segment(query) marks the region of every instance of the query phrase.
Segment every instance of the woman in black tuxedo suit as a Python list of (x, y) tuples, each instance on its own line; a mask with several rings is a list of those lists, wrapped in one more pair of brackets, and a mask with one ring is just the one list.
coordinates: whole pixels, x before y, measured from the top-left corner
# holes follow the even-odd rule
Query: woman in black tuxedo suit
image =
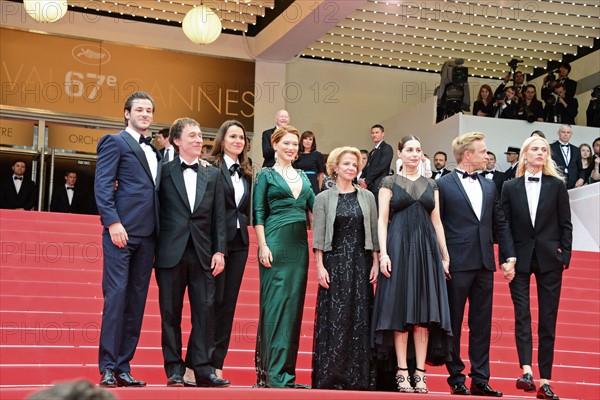
[(532, 370), (532, 338), (530, 300), (530, 275), (535, 274), (539, 307), (538, 338), (538, 364), (540, 376), (540, 387), (537, 393), (537, 398), (548, 399), (558, 399), (549, 385), (553, 361), (555, 334), (563, 270), (568, 268), (571, 256), (572, 230), (569, 196), (564, 181), (551, 158), (550, 147), (546, 139), (534, 136), (526, 139), (522, 147), (516, 179), (504, 183), (501, 197), (503, 209), (510, 226), (517, 253), (516, 273), (514, 278), (510, 283), (510, 290), (515, 312), (515, 333), (518, 356), (523, 375), (517, 379), (516, 387), (530, 393), (536, 390)]
[(235, 309), (239, 292), (248, 255), (249, 242), (247, 225), (250, 207), (252, 176), (252, 171), (247, 153), (248, 140), (244, 126), (236, 120), (228, 120), (223, 123), (218, 132), (211, 155), (213, 164), (221, 170), (225, 198), (227, 241), (227, 256), (225, 260), (225, 271), (216, 278), (216, 288), (215, 311), (216, 318), (215, 335), (215, 350), (213, 359), (216, 375), (222, 378), (222, 372), (224, 361), (229, 345)]

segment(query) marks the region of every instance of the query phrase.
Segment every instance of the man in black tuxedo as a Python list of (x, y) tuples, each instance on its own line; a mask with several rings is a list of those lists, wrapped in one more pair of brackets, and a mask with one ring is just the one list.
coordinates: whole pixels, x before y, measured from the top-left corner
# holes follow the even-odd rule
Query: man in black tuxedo
[[(487, 163), (487, 152), (484, 134), (473, 132), (462, 135), (453, 141), (452, 147), (458, 165), (452, 173), (438, 180), (439, 189), (440, 213), (446, 236), (446, 243), (450, 257), (450, 275), (447, 282), (448, 293), (454, 340), (452, 344), (451, 359), (446, 365), (450, 375), (448, 381), (453, 394), (462, 395), (470, 394), (500, 397), (502, 393), (492, 389), (488, 383), (490, 376), (489, 357), (491, 330), (494, 272), (496, 268), (493, 243), (493, 232), (496, 231), (499, 244), (499, 255), (504, 276), (508, 279), (512, 279), (516, 258), (509, 227), (499, 203), (499, 197), (494, 184), (477, 173)], [(469, 350), (471, 386), (467, 389), (463, 372), (465, 365), (460, 356), (460, 342), (465, 306), (469, 300)]]
[(501, 172), (496, 170), (496, 157), (494, 153), (488, 150), (488, 161), (486, 164), (485, 170), (480, 174), (487, 179), (492, 180), (496, 187), (498, 195), (501, 193), (502, 187), (504, 180), (504, 174)]
[[(225, 214), (225, 202), (220, 171), (212, 166), (204, 167), (198, 161), (202, 147), (202, 134), (198, 123), (191, 118), (180, 118), (170, 127), (170, 141), (179, 155), (163, 168), (159, 196), (162, 206), (160, 210), (160, 230), (155, 262), (155, 274), (159, 290), (159, 302), (162, 324), (162, 344), (165, 372), (168, 377), (167, 386), (184, 386), (183, 377), (186, 365), (193, 370), (198, 386), (218, 387), (229, 386), (229, 381), (218, 378), (211, 364), (215, 338), (214, 302), (215, 298), (215, 277), (223, 271), (227, 237)], [(189, 336), (185, 363), (182, 358), (181, 324), (183, 301), (187, 287), (192, 317), (192, 329)]]
[(530, 278), (533, 273), (536, 277), (537, 295), (539, 313), (538, 330), (538, 360), (541, 386), (537, 394), (537, 398), (558, 399), (549, 386), (553, 362), (556, 324), (561, 290), (563, 270), (568, 268), (571, 259), (572, 233), (571, 213), (568, 193), (557, 171), (550, 167), (549, 150), (546, 140), (542, 138), (531, 138), (524, 141), (523, 154), (527, 168), (520, 171), (521, 176), (505, 184), (501, 199), (502, 206), (510, 226), (516, 249), (518, 259), (515, 277), (510, 283), (510, 290), (515, 312), (515, 332), (519, 364), (523, 370), (523, 376), (518, 378), (516, 386), (528, 392), (536, 391), (536, 387), (533, 381), (532, 360), (532, 336), (530, 294)]
[(367, 161), (366, 166), (363, 168), (359, 184), (362, 188), (370, 190), (375, 196), (376, 202), (378, 199), (378, 194), (381, 181), (385, 176), (389, 175), (390, 167), (393, 156), (393, 150), (391, 146), (384, 141), (385, 132), (382, 125), (377, 124), (371, 127), (371, 137), (375, 146), (370, 152)]
[(504, 173), (504, 181), (514, 179), (517, 170), (520, 148), (516, 147), (509, 146), (507, 150), (504, 154), (506, 155), (506, 160), (510, 165), (508, 169)]
[(568, 98), (566, 96), (566, 85), (563, 83), (559, 83), (554, 86), (554, 96), (545, 99), (546, 103), (546, 107), (544, 109), (544, 121), (554, 123), (575, 124), (575, 119), (578, 113), (578, 101), (576, 97)]
[(271, 144), (271, 137), (275, 130), (279, 127), (284, 125), (288, 125), (290, 121), (289, 113), (285, 110), (279, 110), (275, 116), (275, 121), (276, 127), (263, 131), (262, 136), (262, 151), (264, 160), (263, 167), (272, 167), (275, 163), (275, 152)]
[(85, 195), (75, 187), (77, 179), (77, 173), (71, 170), (67, 170), (64, 176), (65, 180), (65, 184), (59, 186), (54, 189), (50, 207), (50, 211), (54, 212), (69, 213), (75, 213), (80, 214), (85, 212)]
[(569, 142), (573, 134), (572, 127), (565, 124), (560, 127), (557, 133), (559, 139), (550, 145), (552, 157), (561, 173), (566, 177), (566, 181), (567, 189), (570, 189), (582, 186), (584, 184), (585, 174), (582, 164), (580, 151), (578, 147), (571, 144)]
[(35, 183), (30, 179), (25, 178), (26, 166), (25, 161), (18, 160), (13, 163), (12, 168), (13, 174), (8, 178), (1, 181), (0, 190), (0, 208), (9, 209), (26, 210), (30, 210), (34, 209), (37, 199), (37, 188)]
[(145, 382), (134, 379), (130, 372), (130, 362), (134, 355), (139, 339), (152, 268), (158, 224), (158, 191), (162, 161), (160, 153), (150, 142), (149, 128), (153, 120), (154, 101), (146, 92), (135, 92), (127, 98), (124, 108), (125, 128), (121, 133), (103, 136), (97, 145), (97, 159), (94, 188), (97, 206), (104, 229), (102, 238), (103, 254), (103, 271), (102, 286), (104, 302), (99, 348), (99, 370), (102, 375), (100, 386), (105, 387), (128, 386), (145, 386)]
[(434, 156), (434, 165), (437, 171), (433, 173), (433, 179), (437, 180), (446, 175), (452, 172), (446, 168), (447, 160), (447, 154), (441, 151), (437, 151)]
[(156, 141), (159, 146), (161, 146), (160, 152), (162, 156), (163, 164), (173, 160), (176, 155), (177, 155), (174, 148), (169, 141), (169, 128), (164, 128), (159, 131), (156, 135)]

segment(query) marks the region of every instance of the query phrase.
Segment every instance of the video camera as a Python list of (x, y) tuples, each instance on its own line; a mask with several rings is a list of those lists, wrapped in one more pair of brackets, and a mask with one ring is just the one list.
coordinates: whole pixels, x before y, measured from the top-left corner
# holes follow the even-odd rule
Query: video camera
[(551, 70), (548, 72), (546, 81), (547, 83), (556, 81), (556, 75), (554, 75), (560, 71), (557, 69), (553, 69), (555, 70)]
[(523, 60), (518, 60), (513, 58), (507, 63), (514, 73), (516, 70), (518, 66), (518, 64), (523, 62)]

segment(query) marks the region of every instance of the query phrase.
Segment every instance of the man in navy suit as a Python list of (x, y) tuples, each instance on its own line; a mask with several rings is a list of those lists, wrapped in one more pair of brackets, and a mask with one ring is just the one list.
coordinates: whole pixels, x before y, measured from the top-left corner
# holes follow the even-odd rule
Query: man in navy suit
[(65, 180), (65, 184), (56, 187), (53, 193), (50, 207), (50, 211), (54, 212), (71, 213), (84, 213), (84, 195), (75, 186), (77, 179), (77, 173), (71, 170), (67, 170), (64, 176)]
[(561, 126), (557, 132), (559, 139), (550, 145), (552, 159), (556, 164), (561, 174), (565, 175), (567, 189), (570, 189), (582, 186), (584, 184), (585, 172), (582, 165), (580, 151), (578, 147), (571, 144), (569, 142), (573, 134), (572, 127), (566, 124)]
[(32, 180), (25, 177), (26, 167), (25, 161), (18, 160), (13, 163), (12, 168), (13, 173), (10, 177), (2, 181), (0, 185), (0, 208), (24, 210), (32, 210), (35, 206), (37, 199), (37, 189), (36, 185)]
[[(509, 281), (513, 278), (516, 259), (514, 247), (508, 224), (499, 203), (499, 196), (492, 180), (486, 179), (477, 172), (484, 168), (488, 160), (484, 134), (473, 132), (462, 135), (453, 141), (452, 148), (458, 165), (453, 172), (438, 180), (439, 189), (440, 213), (444, 228), (450, 261), (450, 275), (447, 282), (451, 318), (454, 337), (451, 354), (451, 360), (446, 363), (449, 374), (448, 382), (454, 395), (478, 395), (499, 397), (503, 394), (492, 389), (488, 383), (490, 376), (489, 357), (491, 330), (494, 273), (496, 269), (493, 234), (495, 229), (499, 244), (499, 255), (504, 276)], [(470, 391), (465, 384), (464, 365), (460, 352), (460, 342), (465, 306), (468, 299), (469, 305), (469, 357), (471, 365), (471, 382)]]
[(134, 379), (130, 373), (130, 362), (134, 355), (139, 339), (147, 294), (152, 270), (158, 221), (158, 190), (162, 165), (161, 155), (150, 142), (149, 127), (153, 120), (154, 101), (146, 92), (135, 92), (125, 101), (124, 112), (126, 129), (117, 134), (107, 135), (100, 140), (97, 147), (97, 161), (94, 187), (97, 206), (104, 229), (102, 238), (103, 252), (103, 278), (102, 283), (104, 303), (99, 349), (99, 370), (102, 375), (100, 386), (105, 387), (128, 386), (145, 386), (145, 382)]

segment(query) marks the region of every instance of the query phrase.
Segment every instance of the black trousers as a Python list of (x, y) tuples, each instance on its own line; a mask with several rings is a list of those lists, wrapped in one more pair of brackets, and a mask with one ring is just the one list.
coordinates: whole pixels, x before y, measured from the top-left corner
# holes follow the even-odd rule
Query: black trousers
[(240, 229), (238, 229), (234, 239), (227, 244), (228, 253), (225, 259), (225, 267), (223, 272), (216, 277), (216, 288), (215, 311), (216, 320), (215, 337), (215, 350), (213, 356), (213, 367), (217, 369), (223, 369), (224, 362), (228, 349), (231, 337), (233, 321), (238, 297), (248, 256), (248, 245), (243, 242)]
[(467, 299), (469, 303), (469, 313), (468, 317), (469, 335), (469, 347), (468, 351), (471, 367), (470, 376), (472, 380), (472, 384), (487, 383), (490, 377), (489, 358), (491, 331), (493, 292), (494, 272), (481, 267), (481, 269), (475, 270), (452, 272), (452, 279), (447, 282), (448, 294), (452, 327), (454, 338), (451, 352), (452, 360), (445, 364), (449, 373), (448, 382), (450, 386), (464, 383), (466, 378), (462, 371), (466, 368), (460, 354), (461, 329), (463, 325), (464, 312)]
[(520, 366), (527, 365), (532, 365), (532, 331), (530, 297), (530, 281), (531, 273), (535, 275), (536, 280), (538, 303), (538, 365), (541, 379), (551, 379), (554, 351), (556, 326), (562, 280), (562, 269), (555, 269), (544, 273), (540, 272), (538, 263), (535, 256), (531, 263), (530, 272), (526, 273), (517, 272), (509, 286), (514, 307), (515, 321), (515, 337)]
[[(202, 267), (190, 238), (180, 262), (172, 268), (158, 268), (154, 270), (159, 290), (159, 302), (162, 332), (161, 338), (165, 371), (168, 378), (175, 373), (184, 375), (186, 366), (194, 371), (197, 381), (213, 373), (211, 361), (214, 350), (214, 338), (215, 322), (214, 313), (215, 281), (211, 270)], [(192, 329), (189, 336), (185, 364), (182, 358), (181, 324), (183, 303), (186, 287), (187, 287), (191, 311)]]

